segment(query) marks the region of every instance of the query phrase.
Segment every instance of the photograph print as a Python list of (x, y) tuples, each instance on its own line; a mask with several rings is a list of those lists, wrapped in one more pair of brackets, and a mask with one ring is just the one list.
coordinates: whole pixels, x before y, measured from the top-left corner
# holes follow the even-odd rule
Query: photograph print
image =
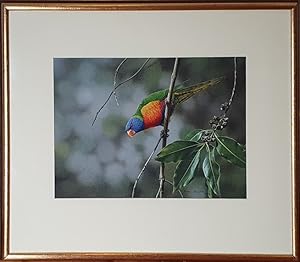
[(62, 58), (53, 58), (54, 84), (55, 198), (192, 198), (196, 199), (209, 198), (246, 198), (246, 57), (182, 57), (158, 58), (154, 57), (128, 58)]

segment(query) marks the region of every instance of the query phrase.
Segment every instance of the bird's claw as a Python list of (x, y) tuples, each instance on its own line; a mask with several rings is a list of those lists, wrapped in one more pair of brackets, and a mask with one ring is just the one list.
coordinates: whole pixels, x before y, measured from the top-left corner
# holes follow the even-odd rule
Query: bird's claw
[(169, 129), (165, 130), (167, 131), (163, 130), (161, 131), (160, 136), (161, 138), (168, 137), (169, 137), (169, 133), (168, 135)]

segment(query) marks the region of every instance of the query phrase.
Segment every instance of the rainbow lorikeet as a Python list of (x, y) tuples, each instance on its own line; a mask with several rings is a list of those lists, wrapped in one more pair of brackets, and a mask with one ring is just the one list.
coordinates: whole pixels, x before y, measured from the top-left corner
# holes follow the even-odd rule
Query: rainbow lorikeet
[[(168, 89), (164, 89), (153, 93), (146, 97), (139, 105), (135, 113), (128, 121), (126, 125), (125, 130), (129, 137), (133, 137), (137, 133), (144, 130), (161, 125), (163, 125), (165, 113), (166, 104), (166, 100), (168, 93)], [(196, 94), (208, 88), (209, 87), (220, 83), (223, 77), (202, 82), (188, 87), (180, 87), (175, 89), (173, 94), (172, 105), (175, 106), (187, 100)]]

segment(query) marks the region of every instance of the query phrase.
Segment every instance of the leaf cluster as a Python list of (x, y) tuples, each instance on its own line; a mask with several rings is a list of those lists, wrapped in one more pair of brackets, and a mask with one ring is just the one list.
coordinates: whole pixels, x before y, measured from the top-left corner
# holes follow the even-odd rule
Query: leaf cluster
[(235, 140), (229, 137), (223, 136), (219, 136), (215, 130), (204, 130), (196, 129), (187, 134), (183, 140), (178, 140), (168, 145), (161, 150), (155, 159), (160, 162), (167, 163), (173, 162), (177, 164), (173, 177), (173, 192), (180, 190), (184, 190), (198, 174), (202, 174), (205, 177), (207, 189), (208, 198), (217, 197), (221, 197), (220, 186), (221, 169), (220, 165), (217, 161), (217, 157), (219, 156), (230, 163), (242, 168), (246, 168), (246, 147), (240, 144)]

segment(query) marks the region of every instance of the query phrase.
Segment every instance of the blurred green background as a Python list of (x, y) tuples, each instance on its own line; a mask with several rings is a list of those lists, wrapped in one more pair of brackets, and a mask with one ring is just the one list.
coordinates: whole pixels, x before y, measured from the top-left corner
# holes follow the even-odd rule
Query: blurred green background
[[(174, 60), (170, 58), (152, 58), (142, 72), (132, 80), (121, 86), (117, 92), (119, 107), (113, 97), (99, 115), (97, 120), (92, 127), (91, 124), (96, 112), (106, 99), (113, 87), (114, 72), (123, 58), (54, 58), (54, 62), (55, 158), (55, 198), (125, 198), (130, 197), (133, 184), (138, 174), (154, 147), (160, 134), (161, 127), (154, 128), (138, 134), (130, 139), (124, 130), (127, 121), (132, 115), (143, 98), (152, 92), (161, 89), (168, 88)], [(234, 59), (230, 57), (221, 58), (210, 57), (208, 58), (180, 58), (176, 84), (183, 84), (187, 86), (221, 76), (227, 77), (221, 84), (195, 96), (178, 107), (170, 121), (168, 143), (184, 137), (186, 133), (194, 129), (208, 129), (210, 119), (215, 115), (220, 115), (220, 105), (229, 99), (233, 85)], [(237, 62), (237, 84), (236, 91), (232, 105), (228, 113), (229, 119), (229, 125), (220, 133), (231, 137), (244, 145), (246, 141), (246, 121), (245, 81), (246, 61), (245, 57), (238, 57)], [(222, 198), (246, 198), (246, 169), (239, 168), (221, 160), (221, 177), (220, 184)], [(136, 192), (136, 197), (155, 197), (158, 187), (159, 163), (152, 159), (138, 185)], [(186, 198), (206, 198), (207, 192), (203, 175), (200, 172), (183, 193)], [(129, 77), (144, 63), (145, 58), (131, 59), (127, 60), (121, 69), (118, 76), (118, 83)], [(175, 165), (168, 164), (166, 168), (166, 178), (171, 181)], [(166, 184), (165, 197), (181, 197), (178, 193), (172, 194), (172, 187)]]

